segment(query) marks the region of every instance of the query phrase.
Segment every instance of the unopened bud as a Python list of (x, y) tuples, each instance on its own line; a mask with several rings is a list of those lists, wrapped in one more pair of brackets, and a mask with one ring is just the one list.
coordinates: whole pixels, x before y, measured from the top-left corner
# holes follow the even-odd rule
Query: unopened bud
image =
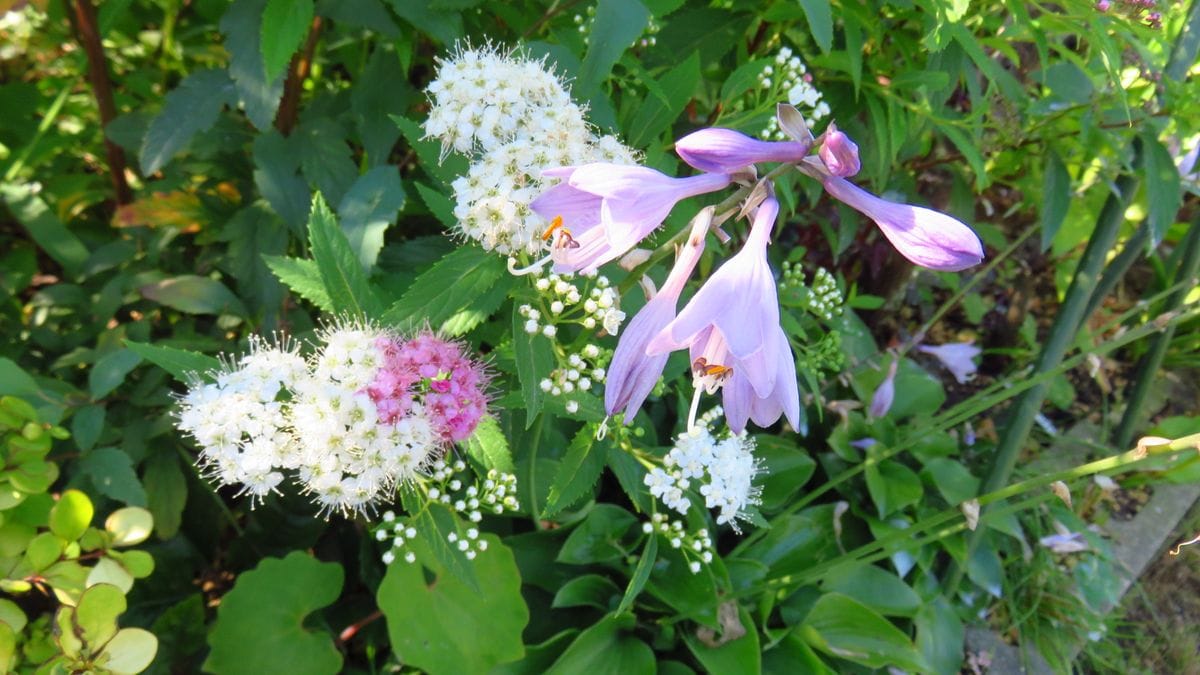
[(844, 178), (854, 176), (860, 171), (861, 167), (857, 145), (845, 134), (839, 130), (831, 123), (824, 135), (824, 140), (818, 152), (820, 157), (832, 175)]

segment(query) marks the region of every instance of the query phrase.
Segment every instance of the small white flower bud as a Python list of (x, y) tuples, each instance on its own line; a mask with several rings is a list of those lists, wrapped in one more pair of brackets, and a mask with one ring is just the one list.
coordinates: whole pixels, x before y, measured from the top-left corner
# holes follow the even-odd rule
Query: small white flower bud
[(414, 552), (408, 550), (404, 556), (405, 561), (410, 564), (414, 563), (416, 560), (416, 556)]
[(385, 565), (389, 565), (393, 563), (395, 559), (395, 554), (391, 551), (386, 551), (382, 556), (382, 560)]
[(557, 328), (552, 325), (547, 325), (542, 329), (542, 333), (545, 337), (552, 338), (557, 334)]
[(567, 412), (573, 414), (578, 413), (579, 406), (577, 402), (573, 400), (566, 402), (565, 408)]

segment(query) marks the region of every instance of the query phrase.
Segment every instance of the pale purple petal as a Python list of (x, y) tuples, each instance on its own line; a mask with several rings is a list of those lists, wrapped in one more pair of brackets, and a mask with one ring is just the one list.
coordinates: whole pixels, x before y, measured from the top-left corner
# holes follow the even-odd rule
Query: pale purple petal
[(842, 178), (830, 177), (824, 179), (824, 186), (831, 195), (874, 220), (883, 233), (900, 253), (916, 265), (940, 271), (957, 271), (979, 264), (984, 256), (981, 241), (968, 226), (950, 216), (926, 208), (891, 202), (872, 195)]
[(605, 405), (607, 414), (611, 415), (624, 408), (625, 420), (632, 419), (656, 383), (666, 364), (669, 355), (647, 356), (645, 350), (646, 343), (663, 328), (674, 316), (676, 298), (661, 293), (648, 302), (633, 318), (626, 327), (619, 341), (606, 375)]
[(755, 396), (752, 386), (746, 378), (735, 371), (722, 389), (722, 402), (727, 423), (734, 434), (739, 434), (745, 429), (746, 423), (750, 416), (752, 403)]
[(581, 191), (564, 182), (554, 186), (542, 193), (530, 203), (530, 208), (549, 222), (559, 215), (576, 236), (600, 223), (600, 209), (602, 201), (600, 197)]
[(971, 341), (966, 343), (953, 343), (936, 346), (930, 346), (922, 345), (918, 347), (919, 351), (935, 356), (952, 374), (958, 383), (962, 384), (971, 380), (978, 369), (973, 359), (981, 353), (981, 348), (975, 346)]
[(895, 378), (897, 370), (897, 361), (893, 361), (886, 376), (874, 393), (869, 410), (869, 415), (873, 418), (882, 418), (888, 413), (893, 403), (895, 395)]
[(702, 171), (730, 174), (760, 162), (800, 162), (808, 153), (810, 144), (792, 141), (786, 142), (769, 142), (756, 139), (731, 129), (719, 128), (706, 128), (692, 133), (676, 141), (675, 150), (683, 160), (691, 166)]

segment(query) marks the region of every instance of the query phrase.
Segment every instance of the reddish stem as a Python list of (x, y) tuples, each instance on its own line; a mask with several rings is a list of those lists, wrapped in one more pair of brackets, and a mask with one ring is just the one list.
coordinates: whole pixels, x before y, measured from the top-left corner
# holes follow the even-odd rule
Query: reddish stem
[(369, 615), (351, 625), (346, 628), (339, 634), (338, 641), (343, 644), (353, 638), (362, 628), (379, 619), (383, 616), (380, 610), (376, 610)]
[(276, 129), (285, 136), (289, 135), (295, 125), (298, 115), (303, 82), (310, 75), (313, 56), (322, 26), (322, 17), (316, 16), (313, 20), (303, 49), (292, 58), (275, 122)]
[[(117, 115), (107, 68), (107, 62), (99, 33), (96, 9), (90, 0), (66, 0), (67, 13), (77, 40), (84, 49), (88, 64), (88, 78), (99, 109), (102, 130), (106, 128)], [(132, 193), (125, 176), (126, 160), (123, 149), (105, 136), (104, 141), (110, 176), (118, 205), (132, 202)]]

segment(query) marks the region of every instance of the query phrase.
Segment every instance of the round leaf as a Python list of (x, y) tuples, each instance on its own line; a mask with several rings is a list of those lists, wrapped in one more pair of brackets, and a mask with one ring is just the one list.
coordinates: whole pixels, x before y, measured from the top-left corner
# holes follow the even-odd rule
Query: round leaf
[(31, 540), (26, 551), (26, 560), (34, 571), (42, 571), (57, 561), (62, 554), (64, 545), (62, 540), (51, 532), (43, 532)]
[(135, 579), (121, 564), (109, 558), (100, 558), (96, 565), (91, 568), (86, 581), (88, 588), (98, 584), (109, 584), (117, 587), (124, 593), (128, 593), (132, 588)]
[(0, 622), (5, 624), (12, 628), (14, 632), (19, 632), (23, 629), (27, 622), (27, 618), (23, 610), (11, 600), (0, 598)]
[(222, 600), (215, 625), (209, 636), (211, 651), (203, 669), (221, 675), (245, 673), (249, 675), (268, 672), (279, 672), (294, 675), (317, 675), (340, 672), (343, 660), (327, 633), (306, 630), (303, 625), (306, 616), (338, 599), (343, 581), (343, 570), (338, 564), (321, 562), (301, 552), (293, 552), (283, 559), (266, 558), (253, 570), (240, 575), (234, 587)]
[(91, 500), (81, 491), (72, 489), (65, 491), (51, 510), (49, 524), (51, 532), (68, 541), (76, 541), (83, 535), (90, 523), (94, 514), (94, 510)]
[(117, 631), (117, 619), (125, 610), (127, 606), (124, 592), (115, 585), (101, 583), (92, 586), (86, 590), (80, 598), (74, 613), (74, 622), (81, 633), (85, 644), (93, 648), (97, 648), (110, 640)]
[(156, 655), (158, 644), (157, 638), (148, 631), (137, 628), (126, 628), (119, 631), (106, 646), (103, 652), (103, 657), (108, 657), (102, 663), (108, 671), (117, 675), (140, 673), (148, 667)]
[(105, 527), (113, 536), (113, 546), (119, 547), (135, 545), (144, 541), (148, 538), (153, 530), (153, 517), (148, 510), (138, 507), (126, 507), (113, 512), (105, 521)]
[[(468, 563), (474, 566), (480, 589), (476, 591), (450, 574), (429, 556), (423, 556), (420, 563), (396, 562), (390, 565), (378, 592), (377, 602), (387, 620), (389, 636), (402, 662), (438, 675), (489, 671), (496, 664), (514, 660), (523, 656), (522, 632), (529, 619), (528, 609), (520, 592), (521, 580), (512, 552), (495, 537), (487, 535), (488, 548)], [(429, 581), (422, 565), (430, 570)]]

